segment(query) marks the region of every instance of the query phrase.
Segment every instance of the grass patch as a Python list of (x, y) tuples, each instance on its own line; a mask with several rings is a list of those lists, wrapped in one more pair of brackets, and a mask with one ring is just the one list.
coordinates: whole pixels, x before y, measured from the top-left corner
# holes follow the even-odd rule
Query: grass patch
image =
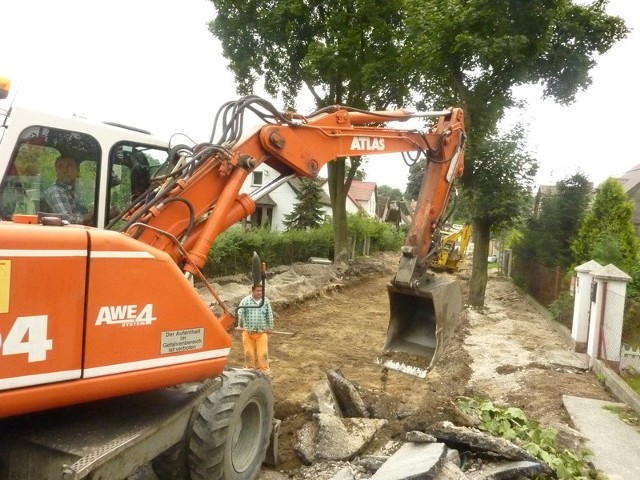
[(640, 395), (640, 373), (635, 372), (622, 371), (620, 374), (621, 378), (638, 394)]
[(640, 431), (640, 416), (632, 409), (626, 406), (604, 406), (603, 408), (615, 414), (620, 420), (629, 425)]

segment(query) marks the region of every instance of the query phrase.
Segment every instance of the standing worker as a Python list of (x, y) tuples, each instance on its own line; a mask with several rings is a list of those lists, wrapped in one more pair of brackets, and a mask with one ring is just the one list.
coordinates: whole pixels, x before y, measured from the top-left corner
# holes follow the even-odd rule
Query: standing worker
[(261, 284), (254, 284), (251, 290), (251, 294), (243, 298), (239, 305), (238, 314), (238, 329), (242, 331), (242, 337), (245, 356), (245, 360), (246, 368), (257, 369), (268, 376), (271, 376), (268, 357), (268, 333), (273, 329), (274, 323), (273, 313), (270, 302), (265, 296), (263, 299), (263, 288)]

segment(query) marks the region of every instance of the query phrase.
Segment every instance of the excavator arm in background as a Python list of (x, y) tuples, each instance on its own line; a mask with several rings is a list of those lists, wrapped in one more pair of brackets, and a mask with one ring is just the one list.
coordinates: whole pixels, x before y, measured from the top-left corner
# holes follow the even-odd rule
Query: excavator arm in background
[(458, 271), (465, 258), (472, 234), (472, 227), (470, 223), (463, 225), (456, 225), (442, 228), (439, 233), (439, 240), (440, 246), (438, 255), (431, 263), (430, 268), (435, 271), (439, 272), (446, 271), (451, 273)]

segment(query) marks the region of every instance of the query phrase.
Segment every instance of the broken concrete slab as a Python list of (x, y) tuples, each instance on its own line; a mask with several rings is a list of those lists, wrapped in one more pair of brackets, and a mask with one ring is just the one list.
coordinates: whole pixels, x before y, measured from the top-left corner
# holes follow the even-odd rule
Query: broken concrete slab
[(405, 433), (405, 439), (407, 442), (420, 443), (433, 443), (437, 442), (436, 437), (427, 433), (418, 431), (410, 431)]
[(453, 463), (459, 467), (461, 466), (461, 459), (459, 451), (455, 449), (448, 448), (447, 453), (445, 458), (446, 462), (450, 462)]
[(476, 429), (465, 427), (459, 427), (448, 421), (439, 422), (431, 426), (427, 431), (451, 448), (460, 449), (460, 447), (484, 453), (491, 452), (506, 459), (515, 460), (527, 460), (533, 462), (538, 462), (538, 459), (523, 449), (511, 442), (503, 438), (495, 437), (489, 434)]
[(385, 462), (371, 478), (371, 480), (400, 480), (423, 479), (434, 479), (443, 464), (446, 453), (446, 446), (441, 443), (406, 443)]
[(313, 387), (309, 402), (304, 407), (305, 409), (315, 413), (324, 413), (334, 415), (341, 417), (343, 416), (334, 394), (333, 393), (327, 380), (323, 379), (315, 383)]
[(328, 414), (314, 414), (314, 420), (305, 424), (297, 433), (294, 451), (305, 465), (310, 465), (317, 460), (344, 461), (351, 460), (363, 451), (367, 445), (384, 426), (388, 425), (388, 421), (383, 419), (345, 418), (341, 418)]
[(294, 444), (294, 451), (304, 465), (311, 465), (316, 457), (317, 438), (319, 427), (317, 422), (306, 422), (296, 433), (296, 440)]
[(318, 430), (316, 454), (317, 458), (325, 460), (350, 460), (363, 451), (364, 447), (371, 441), (379, 430), (388, 424), (388, 420), (380, 419), (352, 418), (339, 418), (333, 415), (321, 414), (314, 415), (318, 422)]
[(337, 472), (332, 476), (330, 480), (355, 480), (355, 477), (353, 473), (349, 467), (343, 467)]
[(514, 462), (498, 462), (483, 465), (482, 470), (473, 472), (467, 472), (467, 478), (470, 480), (517, 480), (523, 478), (531, 478), (537, 475), (548, 474), (546, 466), (538, 462), (522, 461)]
[(573, 352), (565, 350), (553, 350), (542, 353), (550, 364), (560, 367), (581, 371), (585, 371), (588, 369), (588, 365)]
[(333, 263), (328, 258), (316, 257), (310, 257), (309, 259), (309, 263), (317, 264), (330, 265)]
[(351, 462), (361, 467), (366, 471), (370, 473), (374, 473), (388, 460), (389, 456), (375, 455), (364, 455), (356, 458)]
[(445, 461), (444, 463), (434, 478), (434, 480), (468, 480), (468, 478), (458, 465), (453, 462), (449, 461)]
[(410, 365), (403, 362), (399, 362), (391, 359), (385, 358), (376, 357), (373, 362), (388, 369), (397, 371), (423, 379), (427, 377), (428, 371), (427, 369), (416, 366)]
[(337, 401), (341, 411), (345, 417), (359, 417), (368, 418), (370, 415), (361, 397), (352, 383), (347, 379), (337, 370), (327, 370), (327, 377), (332, 391)]

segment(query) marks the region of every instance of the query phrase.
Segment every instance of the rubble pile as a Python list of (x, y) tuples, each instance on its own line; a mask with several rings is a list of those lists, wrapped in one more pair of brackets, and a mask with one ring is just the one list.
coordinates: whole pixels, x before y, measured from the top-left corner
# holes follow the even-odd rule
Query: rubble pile
[(421, 431), (407, 431), (402, 438), (391, 441), (379, 451), (365, 454), (371, 441), (379, 431), (388, 425), (388, 419), (372, 417), (360, 394), (356, 385), (351, 382), (338, 370), (328, 370), (326, 381), (317, 382), (305, 408), (312, 413), (312, 419), (297, 432), (295, 452), (306, 466), (301, 469), (296, 478), (343, 480), (373, 479), (378, 480), (407, 479), (465, 480), (518, 479), (533, 478), (539, 475), (552, 473), (551, 468), (512, 442), (490, 435), (470, 426), (459, 426), (447, 421), (438, 422)]

